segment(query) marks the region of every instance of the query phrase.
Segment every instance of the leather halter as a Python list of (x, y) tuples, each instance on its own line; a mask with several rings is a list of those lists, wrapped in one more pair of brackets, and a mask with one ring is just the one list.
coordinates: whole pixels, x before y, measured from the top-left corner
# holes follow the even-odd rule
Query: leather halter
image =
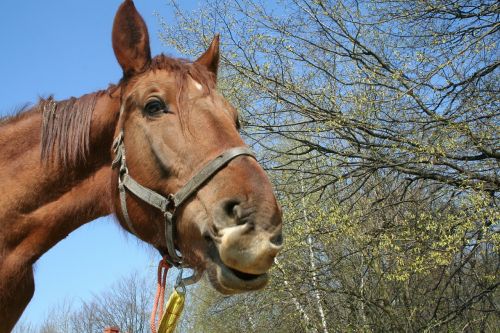
[(164, 196), (148, 188), (143, 186), (133, 179), (128, 170), (126, 162), (126, 156), (124, 142), (124, 133), (122, 128), (119, 134), (114, 140), (113, 145), (113, 150), (116, 155), (112, 163), (112, 168), (119, 166), (118, 186), (122, 213), (130, 232), (137, 234), (133, 227), (127, 208), (126, 199), (127, 190), (143, 201), (158, 209), (163, 213), (165, 225), (165, 237), (167, 249), (167, 260), (171, 265), (178, 266), (183, 266), (182, 257), (177, 253), (174, 242), (175, 236), (175, 225), (176, 209), (184, 203), (191, 196), (201, 188), (207, 180), (228, 164), (232, 160), (239, 156), (245, 155), (255, 158), (251, 150), (247, 147), (237, 147), (229, 149), (220, 155), (216, 157), (207, 164), (181, 188), (174, 194), (170, 194)]

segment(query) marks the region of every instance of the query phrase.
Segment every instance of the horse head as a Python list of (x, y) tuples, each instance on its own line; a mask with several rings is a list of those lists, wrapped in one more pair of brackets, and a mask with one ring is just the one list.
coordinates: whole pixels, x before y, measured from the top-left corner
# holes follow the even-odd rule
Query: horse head
[(116, 213), (122, 226), (160, 251), (172, 264), (191, 267), (200, 272), (207, 271), (211, 283), (220, 292), (228, 294), (262, 288), (268, 282), (268, 271), (282, 246), (282, 222), (281, 211), (266, 173), (245, 145), (239, 133), (238, 111), (215, 89), (219, 62), (219, 37), (215, 37), (207, 50), (194, 63), (161, 55), (151, 58), (147, 27), (131, 0), (126, 0), (119, 8), (114, 21), (112, 38), (115, 55), (123, 70), (123, 77), (119, 86), (121, 90), (121, 110), (115, 133), (116, 138), (114, 147), (115, 167), (112, 186), (117, 189), (113, 197)]

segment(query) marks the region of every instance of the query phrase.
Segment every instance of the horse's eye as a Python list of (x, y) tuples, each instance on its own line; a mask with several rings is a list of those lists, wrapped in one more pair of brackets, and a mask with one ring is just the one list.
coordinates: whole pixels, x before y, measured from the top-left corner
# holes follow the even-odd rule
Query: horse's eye
[(160, 113), (167, 112), (167, 108), (165, 104), (162, 101), (158, 100), (150, 100), (146, 105), (144, 109), (145, 112), (149, 115), (159, 115)]

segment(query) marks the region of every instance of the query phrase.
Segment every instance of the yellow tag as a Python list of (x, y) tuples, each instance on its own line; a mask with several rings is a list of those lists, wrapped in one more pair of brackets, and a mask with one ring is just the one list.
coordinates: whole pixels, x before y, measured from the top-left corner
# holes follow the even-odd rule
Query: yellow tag
[(174, 289), (167, 303), (166, 309), (161, 319), (160, 324), (158, 329), (158, 333), (173, 333), (179, 320), (184, 307), (185, 296), (183, 293), (179, 293)]

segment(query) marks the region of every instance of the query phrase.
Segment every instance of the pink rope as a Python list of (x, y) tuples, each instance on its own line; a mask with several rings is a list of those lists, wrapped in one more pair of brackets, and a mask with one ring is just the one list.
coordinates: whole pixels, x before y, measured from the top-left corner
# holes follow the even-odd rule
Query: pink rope
[(168, 271), (170, 267), (166, 261), (163, 258), (159, 263), (158, 268), (157, 289), (154, 302), (150, 320), (150, 327), (152, 333), (157, 333), (156, 326), (157, 320), (157, 316), (158, 302), (159, 304), (159, 312), (158, 321), (163, 313), (165, 291), (166, 281)]

